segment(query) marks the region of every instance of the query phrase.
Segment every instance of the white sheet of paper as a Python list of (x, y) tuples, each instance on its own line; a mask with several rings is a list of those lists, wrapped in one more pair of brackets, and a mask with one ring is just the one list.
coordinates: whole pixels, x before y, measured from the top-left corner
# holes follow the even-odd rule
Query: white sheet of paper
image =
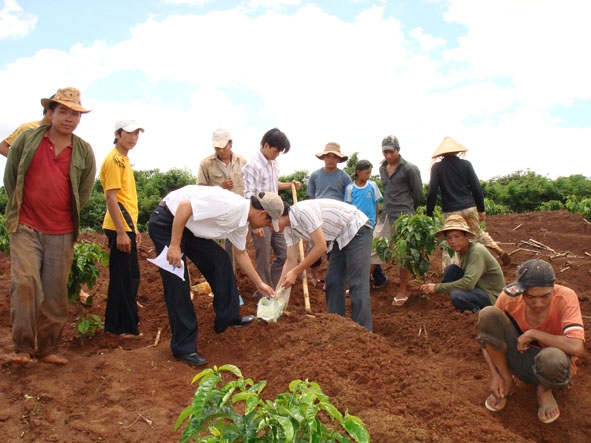
[(167, 256), (168, 246), (165, 246), (160, 254), (156, 258), (152, 259), (148, 258), (147, 260), (152, 263), (156, 265), (162, 269), (167, 271), (176, 275), (184, 281), (185, 281), (184, 276), (184, 263), (185, 262), (181, 261), (181, 267), (176, 267), (169, 264), (166, 257)]

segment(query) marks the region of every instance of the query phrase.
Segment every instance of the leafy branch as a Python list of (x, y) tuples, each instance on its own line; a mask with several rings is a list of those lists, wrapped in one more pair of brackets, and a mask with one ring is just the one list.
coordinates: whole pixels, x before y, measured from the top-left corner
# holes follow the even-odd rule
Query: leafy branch
[[(233, 364), (205, 370), (196, 375), (192, 382), (199, 381), (199, 387), (195, 394), (191, 405), (182, 411), (174, 427), (176, 432), (185, 421), (186, 425), (180, 441), (185, 443), (191, 439), (200, 443), (219, 442), (257, 442), (261, 443), (290, 442), (370, 442), (370, 437), (361, 419), (346, 412), (344, 415), (330, 403), (329, 397), (324, 394), (318, 384), (309, 381), (293, 380), (289, 385), (289, 392), (279, 394), (274, 401), (264, 400), (259, 397), (267, 384), (264, 380), (254, 383), (252, 379), (244, 379), (240, 370)], [(346, 432), (346, 435), (328, 427), (325, 422), (336, 423)], [(237, 380), (231, 380), (224, 384), (223, 373), (235, 376)], [(240, 403), (239, 408), (235, 409), (236, 403)]]

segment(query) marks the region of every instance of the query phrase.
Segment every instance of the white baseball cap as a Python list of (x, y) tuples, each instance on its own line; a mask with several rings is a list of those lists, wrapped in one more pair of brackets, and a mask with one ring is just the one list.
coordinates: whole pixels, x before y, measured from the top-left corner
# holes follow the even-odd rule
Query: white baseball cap
[(144, 130), (142, 126), (134, 120), (124, 119), (122, 119), (117, 121), (115, 127), (115, 131), (122, 129), (127, 132), (133, 132), (139, 129), (142, 133)]
[(212, 147), (217, 148), (224, 148), (232, 138), (229, 130), (224, 128), (219, 128), (214, 131), (212, 137)]

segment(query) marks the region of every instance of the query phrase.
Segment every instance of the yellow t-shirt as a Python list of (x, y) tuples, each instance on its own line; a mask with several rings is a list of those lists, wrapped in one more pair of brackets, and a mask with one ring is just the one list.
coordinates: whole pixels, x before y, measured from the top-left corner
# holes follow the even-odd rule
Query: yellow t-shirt
[(3, 140), (10, 146), (11, 146), (16, 138), (23, 132), (26, 130), (36, 128), (40, 126), (39, 121), (34, 121), (30, 122), (27, 122), (22, 124), (17, 128), (7, 137)]
[[(138, 207), (135, 181), (129, 158), (120, 154), (115, 147), (106, 157), (101, 166), (99, 178), (106, 197), (107, 190), (117, 190), (117, 201), (122, 204), (130, 215), (137, 231)], [(104, 229), (117, 230), (107, 209), (102, 226)], [(121, 215), (126, 231), (132, 231), (132, 230)]]

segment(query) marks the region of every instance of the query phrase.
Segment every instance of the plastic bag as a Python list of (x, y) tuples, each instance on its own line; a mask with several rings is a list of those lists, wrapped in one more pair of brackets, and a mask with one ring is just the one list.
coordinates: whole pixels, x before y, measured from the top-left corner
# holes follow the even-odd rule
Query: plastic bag
[(278, 318), (282, 315), (283, 311), (288, 304), (291, 291), (291, 287), (287, 288), (281, 288), (277, 290), (274, 298), (266, 297), (262, 297), (257, 304), (257, 318), (261, 319), (267, 322), (276, 322)]

